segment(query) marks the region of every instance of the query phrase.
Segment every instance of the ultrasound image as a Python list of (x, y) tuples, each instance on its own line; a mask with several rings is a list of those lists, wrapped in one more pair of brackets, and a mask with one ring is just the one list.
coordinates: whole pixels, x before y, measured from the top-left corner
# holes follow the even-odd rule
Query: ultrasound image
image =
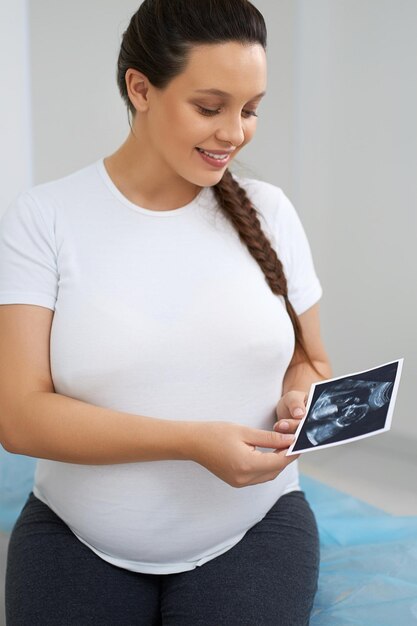
[(371, 417), (372, 413), (388, 404), (391, 397), (393, 382), (382, 382), (351, 379), (351, 377), (335, 383), (329, 388), (322, 392), (312, 407), (305, 433), (311, 444), (318, 445), (340, 434), (348, 428), (355, 424), (360, 428), (360, 424), (366, 418)]

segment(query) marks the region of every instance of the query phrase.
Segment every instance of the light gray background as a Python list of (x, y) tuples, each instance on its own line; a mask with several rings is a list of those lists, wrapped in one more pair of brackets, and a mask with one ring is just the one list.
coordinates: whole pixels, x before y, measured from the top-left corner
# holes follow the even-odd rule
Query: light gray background
[[(417, 266), (416, 238), (417, 172), (417, 3), (413, 0), (253, 0), (266, 17), (269, 34), (269, 91), (261, 107), (257, 136), (240, 156), (243, 172), (281, 186), (294, 203), (306, 228), (325, 295), (321, 303), (323, 334), (337, 376), (402, 357), (406, 358), (391, 434), (362, 442), (359, 452), (365, 468), (379, 444), (385, 455), (400, 468), (406, 452), (414, 465), (417, 430), (414, 407), (417, 348), (415, 321), (417, 317), (415, 278)], [(128, 134), (127, 116), (115, 83), (115, 65), (121, 35), (139, 2), (131, 0), (74, 0), (70, 3), (53, 0), (5, 0), (0, 5), (1, 98), (0, 211), (25, 187), (64, 175), (114, 151)], [(323, 451), (314, 460), (321, 468), (320, 478), (335, 482), (336, 461)], [(355, 444), (344, 447), (345, 470), (351, 466)], [(389, 476), (384, 466), (378, 468), (376, 481), (383, 487)]]
[[(416, 0), (279, 0), (257, 0), (256, 5), (264, 14), (269, 28), (269, 92), (261, 107), (257, 136), (239, 157), (247, 173), (282, 186), (296, 206), (306, 227), (325, 294), (322, 303), (323, 332), (337, 375), (405, 357), (404, 371), (392, 430), (417, 439), (417, 421), (414, 416), (414, 374), (417, 364), (415, 271), (417, 267), (415, 240), (417, 232), (417, 42), (416, 38), (417, 10)], [(33, 182), (41, 182), (64, 174), (112, 152), (127, 136), (127, 116), (115, 83), (115, 64), (121, 35), (138, 3), (132, 0), (75, 0), (71, 3), (40, 0), (30, 3), (30, 15), (33, 140)]]

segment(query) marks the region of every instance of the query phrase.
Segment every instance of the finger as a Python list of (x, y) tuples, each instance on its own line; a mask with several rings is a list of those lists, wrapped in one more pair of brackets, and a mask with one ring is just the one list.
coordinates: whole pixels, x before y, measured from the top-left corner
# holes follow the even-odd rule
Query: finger
[(262, 452), (262, 461), (265, 471), (274, 471), (278, 473), (282, 472), (288, 465), (297, 459), (300, 455), (295, 455), (287, 456), (287, 450), (276, 450), (273, 452)]
[(277, 406), (276, 413), (278, 419), (287, 419), (292, 418), (301, 419), (305, 414), (306, 393), (298, 391), (292, 391), (284, 394)]
[(257, 430), (253, 429), (245, 442), (252, 445), (261, 447), (279, 449), (288, 448), (294, 440), (294, 435), (287, 433), (279, 433), (272, 430), (271, 431)]
[(260, 452), (256, 460), (256, 482), (260, 482), (259, 477), (265, 474), (265, 480), (271, 480), (271, 477), (267, 477), (267, 474), (273, 472), (277, 475), (299, 456), (286, 456), (287, 449), (282, 450), (276, 450), (273, 452)]
[(276, 409), (276, 416), (277, 420), (285, 419), (289, 419), (291, 418), (291, 414), (288, 406), (281, 400), (277, 406)]
[(283, 450), (282, 453), (284, 455), (284, 459), (283, 462), (285, 465), (285, 467), (291, 463), (292, 462), (298, 459), (301, 455), (296, 453), (292, 453), (288, 454), (288, 450)]
[(297, 418), (300, 419), (304, 416), (305, 412), (305, 406), (303, 402), (300, 398), (289, 398), (287, 404), (290, 416), (293, 418)]
[(300, 419), (282, 419), (274, 424), (273, 429), (276, 432), (291, 434), (295, 433), (300, 423)]

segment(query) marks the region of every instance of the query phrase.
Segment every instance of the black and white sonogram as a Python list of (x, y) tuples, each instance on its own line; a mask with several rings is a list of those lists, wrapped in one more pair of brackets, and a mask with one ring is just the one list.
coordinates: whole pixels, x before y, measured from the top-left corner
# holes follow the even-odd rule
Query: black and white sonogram
[(402, 359), (365, 371), (317, 383), (311, 388), (307, 404), (307, 411), (296, 432), (296, 438), (286, 454), (296, 454), (314, 449), (337, 445), (369, 436), (389, 430), (402, 367)]

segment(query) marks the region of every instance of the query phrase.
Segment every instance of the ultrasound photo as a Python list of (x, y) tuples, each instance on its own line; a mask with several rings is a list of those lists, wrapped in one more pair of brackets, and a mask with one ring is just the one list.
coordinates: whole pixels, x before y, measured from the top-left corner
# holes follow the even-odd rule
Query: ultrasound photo
[(314, 384), (311, 389), (306, 407), (307, 411), (297, 430), (295, 440), (288, 450), (288, 455), (341, 444), (373, 435), (389, 430), (402, 368), (403, 358), (368, 370)]

